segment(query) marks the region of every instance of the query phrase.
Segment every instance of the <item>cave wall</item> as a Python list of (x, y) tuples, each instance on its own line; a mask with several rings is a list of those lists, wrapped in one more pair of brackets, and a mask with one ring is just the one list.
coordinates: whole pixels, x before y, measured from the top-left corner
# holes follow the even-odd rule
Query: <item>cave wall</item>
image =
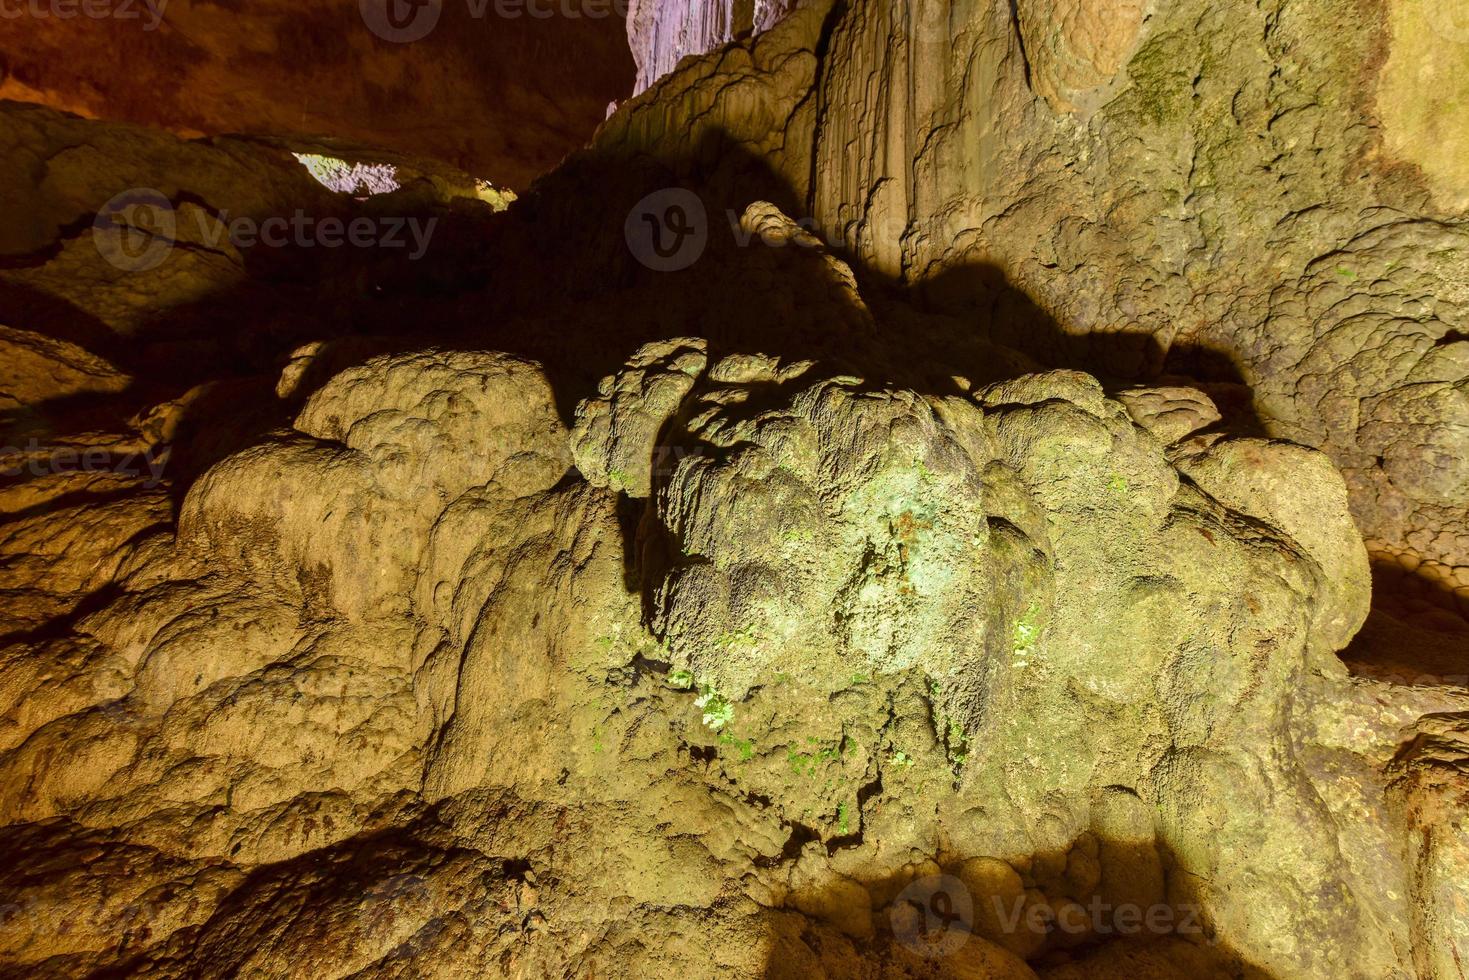
[(545, 4), (531, 8), (523, 4), (442, 2), (411, 8), (415, 19), (437, 10), (428, 30), (396, 34), (382, 27), (384, 3), (270, 0), (246, 3), (175, 0), (166, 3), (101, 4), (108, 17), (83, 16), (79, 6), (68, 15), (0, 17), (0, 98), (36, 102), (92, 118), (127, 121), (161, 127), (188, 136), (238, 133), (282, 137), (333, 137), (436, 158), (500, 185), (522, 188), (584, 142), (611, 102), (629, 94), (634, 70), (618, 3)]
[[(1357, 519), (1375, 550), (1432, 563), (1448, 590), (1469, 584), (1469, 537), (1460, 503), (1469, 497), (1469, 346), (1464, 345), (1469, 268), (1466, 179), (1454, 150), (1469, 121), (1461, 96), (1469, 44), (1452, 11), (1404, 0), (1375, 3), (1102, 3), (925, 1), (912, 6), (852, 3), (833, 29), (823, 71), (811, 206), (817, 224), (868, 272), (917, 290), (934, 307), (969, 311), (994, 338), (1057, 361), (1133, 377), (1172, 373), (1250, 386), (1249, 408), (1269, 433), (1326, 449), (1349, 476)], [(1036, 317), (1013, 316), (1012, 290), (1038, 306)]]
[(680, 0), (670, 3), (653, 0), (632, 0), (628, 8), (627, 23), (629, 45), (638, 68), (634, 94), (644, 91), (660, 78), (674, 70), (685, 57), (702, 55), (739, 38), (770, 29), (797, 5), (791, 0)]
[[(0, 107), (1, 200), (20, 216), (4, 243), (6, 448), (0, 499), (0, 821), (0, 974), (22, 976), (525, 975), (1141, 977), (1452, 977), (1463, 950), (1469, 697), (1452, 633), (1442, 663), (1372, 671), (1339, 656), (1369, 614), (1368, 555), (1350, 518), (1374, 533), (1374, 500), (1407, 500), (1381, 533), (1429, 536), (1409, 557), (1455, 548), (1463, 227), (1445, 197), (1454, 177), (1416, 109), (1382, 124), (1356, 99), (1394, 71), (1391, 51), (1361, 62), (1375, 23), (1328, 7), (1168, 6), (917, 5), (814, 4), (662, 77), (504, 213), (426, 179), (367, 201), (326, 191), (279, 145), (227, 137), (199, 141), (12, 104)], [(401, 253), (243, 249), (216, 233), (225, 212), (259, 219), (297, 209), (329, 217), (439, 220), (422, 262)], [(711, 222), (704, 258), (670, 274), (639, 261), (625, 224), (643, 199), (677, 187), (699, 197)], [(911, 888), (948, 876), (980, 910), (965, 948), (936, 964), (912, 947)], [(1195, 915), (1202, 929), (1132, 942), (1054, 927), (1094, 898)], [(119, 267), (108, 249), (154, 230), (107, 211), (116, 193), (155, 185), (179, 224), (157, 267)], [(993, 898), (1039, 915), (1041, 928), (1009, 928), (985, 911)], [(124, 471), (122, 461), (167, 452), (160, 474)]]
[[(1043, 359), (1123, 378), (1189, 377), (1232, 406), (1240, 425), (1326, 450), (1348, 476), (1355, 516), (1380, 565), (1411, 585), (1413, 614), (1451, 627), (1469, 606), (1469, 396), (1467, 179), (1455, 149), (1469, 125), (1461, 99), (1468, 34), (1455, 13), (1406, 0), (1312, 4), (1008, 2), (925, 0), (912, 4), (806, 4), (771, 39), (748, 46), (760, 68), (780, 64), (778, 92), (739, 45), (684, 67), (603, 127), (599, 150), (652, 156), (726, 189), (792, 200), (805, 225), (839, 248), (865, 280), (890, 286), (929, 309), (961, 316), (984, 336)], [(745, 151), (762, 165), (741, 175), (711, 145)]]

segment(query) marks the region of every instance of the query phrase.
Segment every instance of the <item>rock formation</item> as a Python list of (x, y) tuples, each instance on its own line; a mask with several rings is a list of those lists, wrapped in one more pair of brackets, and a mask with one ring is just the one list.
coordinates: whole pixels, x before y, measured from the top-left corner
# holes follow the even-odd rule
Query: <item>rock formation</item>
[[(446, 163), (319, 141), (173, 135), (11, 103), (0, 107), (3, 233), (0, 502), (0, 976), (414, 976), (1458, 978), (1469, 951), (1469, 687), (1462, 605), (1466, 375), (1463, 188), (1447, 129), (1455, 30), (1407, 0), (1378, 0), (1349, 21), (1334, 4), (918, 1), (808, 5), (658, 79), (604, 123), (592, 142), (513, 201)], [(634, 8), (629, 27), (646, 74), (741, 29), (682, 35), (663, 25), (740, 24), (745, 8)], [(1402, 51), (1412, 46), (1446, 91), (1409, 95)]]
[(790, 0), (755, 0), (751, 3), (737, 3), (732, 0), (678, 0), (672, 3), (659, 3), (652, 0), (631, 0), (628, 6), (627, 26), (629, 45), (637, 65), (637, 80), (633, 94), (641, 93), (657, 80), (674, 70), (683, 58), (705, 54), (737, 39), (765, 31), (780, 21), (796, 5)]
[(0, 19), (0, 97), (41, 103), (85, 116), (160, 126), (186, 136), (244, 133), (286, 139), (335, 138), (439, 159), (495, 184), (521, 188), (582, 143), (613, 100), (627, 96), (634, 82), (620, 0), (595, 0), (574, 6), (564, 0), (261, 0), (244, 3), (172, 0), (14, 0)]
[[(897, 7), (858, 5), (832, 30), (821, 70), (810, 206), (816, 222), (872, 272), (915, 287), (936, 307), (996, 320), (993, 336), (1051, 360), (1137, 377), (1180, 372), (1204, 381), (1245, 384), (1264, 432), (1326, 450), (1347, 476), (1356, 517), (1375, 552), (1415, 569), (1432, 568), (1434, 592), (1453, 610), (1455, 589), (1469, 583), (1465, 469), (1465, 210), (1469, 179), (1447, 160), (1466, 125), (1462, 72), (1432, 95), (1419, 86), (1462, 64), (1467, 36), (1449, 14), (1411, 0), (1369, 4), (1254, 5), (1202, 0), (1162, 4), (1021, 1), (1014, 5), (937, 1), (914, 4), (906, 33)], [(1034, 307), (1016, 316), (1015, 293)]]

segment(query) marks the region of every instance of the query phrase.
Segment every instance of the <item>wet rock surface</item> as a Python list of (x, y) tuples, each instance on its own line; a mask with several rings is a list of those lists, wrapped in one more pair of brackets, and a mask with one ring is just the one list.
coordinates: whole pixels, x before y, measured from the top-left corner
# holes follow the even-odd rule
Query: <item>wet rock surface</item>
[[(1458, 601), (1461, 222), (1412, 170), (1340, 145), (1376, 136), (1332, 121), (1365, 97), (1345, 55), (1308, 77), (1317, 101), (1265, 81), (1319, 15), (1289, 6), (1261, 25), (1182, 3), (1108, 20), (1086, 4), (938, 5), (909, 22), (876, 5), (802, 6), (766, 31), (683, 66), (619, 109), (595, 141), (511, 205), (431, 166), (384, 195), (334, 192), (277, 142), (193, 140), (16, 105), (0, 107), (5, 199), (22, 215), (3, 244), (0, 704), (0, 972), (17, 977), (127, 976), (1452, 977), (1463, 929), (1466, 673)], [(650, 267), (630, 216), (665, 217), (671, 188), (693, 196), (705, 219), (694, 257), (670, 272)], [(311, 233), (282, 247), (246, 244), (228, 227), (302, 213)], [(325, 220), (371, 222), (368, 246), (321, 248)], [(945, 24), (943, 50), (914, 26)]]

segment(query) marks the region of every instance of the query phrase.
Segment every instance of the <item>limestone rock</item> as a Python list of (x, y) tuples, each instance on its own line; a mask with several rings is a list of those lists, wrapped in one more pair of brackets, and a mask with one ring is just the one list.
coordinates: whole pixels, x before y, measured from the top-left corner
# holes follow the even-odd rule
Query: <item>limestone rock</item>
[(1206, 394), (1195, 389), (1170, 387), (1166, 388), (1139, 388), (1120, 391), (1117, 396), (1137, 423), (1152, 433), (1165, 445), (1176, 443), (1198, 430), (1220, 420), (1220, 413)]
[[(1079, 366), (1147, 383), (1162, 371), (1254, 388), (1250, 410), (1268, 434), (1320, 448), (1347, 472), (1355, 518), (1366, 535), (1452, 566), (1464, 564), (1465, 512), (1447, 501), (1461, 475), (1465, 435), (1458, 401), (1467, 371), (1455, 344), (1464, 334), (1464, 176), (1450, 160), (1464, 127), (1454, 125), (1465, 31), (1443, 5), (1383, 0), (1363, 19), (1336, 2), (1269, 13), (1247, 3), (1196, 0), (1165, 5), (1036, 0), (1013, 4), (938, 0), (914, 6), (938, 31), (911, 30), (882, 3), (850, 4), (836, 21), (820, 70), (822, 106), (809, 199), (817, 228), (842, 243), (858, 272), (896, 280), (1051, 366)], [(1411, 543), (1400, 528), (1422, 529)]]
[[(1463, 646), (1426, 613), (1406, 631), (1369, 611), (1368, 557), (1421, 602), (1469, 585), (1462, 510), (1463, 225), (1449, 205), (1453, 168), (1433, 164), (1392, 80), (1413, 32), (1384, 32), (1356, 6), (1187, 1), (1102, 17), (1095, 3), (800, 4), (774, 26), (682, 64), (612, 116), (593, 144), (502, 212), (437, 171), (365, 202), (324, 186), (276, 141), (189, 141), (30, 107), (0, 106), (8, 210), (0, 288), (16, 351), (0, 498), (0, 908), (0, 969), (23, 976), (1175, 976), (1362, 978), (1451, 975), (1463, 904)], [(317, 216), (439, 219), (432, 247), (416, 258), (310, 248), (252, 251), (217, 235), (224, 211), (253, 220), (298, 209)], [(703, 251), (674, 272), (641, 263), (625, 229), (641, 203), (675, 190), (699, 199)], [(152, 185), (179, 224), (171, 235), (108, 200)], [(164, 241), (157, 268), (120, 268), (105, 252)], [(969, 940), (939, 960), (912, 946), (918, 928)]]
[(707, 363), (706, 344), (700, 340), (675, 340), (644, 346), (629, 363), (629, 369), (603, 381), (598, 398), (586, 401), (578, 408), (578, 421), (573, 436), (573, 451), (579, 470), (594, 485), (611, 487), (635, 497), (648, 497), (652, 486), (652, 469), (659, 454), (659, 438)]
[(1465, 870), (1469, 865), (1469, 838), (1462, 816), (1469, 799), (1469, 728), (1463, 715), (1442, 715), (1425, 719), (1393, 765), (1398, 777), (1392, 791), (1406, 823), (1413, 904), (1410, 928), (1413, 935), (1414, 965), (1420, 977), (1451, 977), (1461, 970), (1469, 924), (1469, 897), (1465, 890)]
[(628, 41), (639, 71), (633, 94), (640, 93), (674, 69), (683, 58), (705, 54), (739, 37), (768, 30), (795, 5), (794, 0), (757, 0), (751, 5), (737, 4), (730, 0), (681, 0), (671, 3), (634, 0), (628, 5), (627, 18)]
[(1150, 5), (1144, 0), (1103, 3), (1089, 0), (1021, 0), (1016, 7), (1032, 85), (1057, 111), (1084, 110), (1089, 113), (1102, 105), (1113, 93), (1115, 80), (1137, 49)]
[(76, 345), (29, 331), (0, 326), (0, 407), (9, 408), (37, 405), (49, 400), (88, 394), (118, 392), (126, 386), (128, 379), (110, 364)]
[[(663, 903), (718, 903), (735, 873), (773, 909), (799, 909), (856, 943), (878, 942), (868, 885), (899, 854), (921, 853), (938, 827), (970, 853), (1005, 855), (1029, 835), (1028, 880), (993, 858), (954, 869), (979, 898), (1014, 897), (1046, 923), (1072, 920), (1090, 895), (1163, 901), (1143, 855), (1165, 840), (1183, 866), (1289, 915), (1276, 886), (1342, 889), (1329, 848), (1287, 861), (1229, 823), (1230, 796), (1190, 790), (1223, 763), (1256, 767), (1279, 786), (1305, 777), (1270, 753), (1286, 698), (1313, 650), (1311, 610), (1366, 599), (1314, 556), (1350, 532), (1341, 485), (1253, 483), (1224, 502), (1179, 479), (1161, 446), (1092, 380), (1073, 372), (1033, 376), (967, 396), (936, 397), (784, 371), (767, 357), (729, 355), (706, 375), (706, 344), (687, 341), (639, 351), (599, 398), (627, 391), (635, 408), (650, 368), (677, 372), (679, 390), (659, 404), (685, 454), (671, 473), (649, 472), (649, 535), (675, 545), (665, 565), (646, 547), (635, 557), (653, 588), (653, 636), (623, 582), (621, 532), (607, 491), (563, 481), (572, 441), (535, 366), (500, 354), (434, 351), (377, 357), (340, 373), (305, 402), (294, 428), (216, 466), (188, 493), (177, 544), (122, 577), (122, 594), (49, 646), (17, 651), (16, 669), (99, 679), (11, 713), (0, 800), (12, 822), (59, 817), (193, 864), (220, 863), (238, 919), (149, 908), (151, 962), (187, 941), (195, 963), (217, 963), (233, 929), (258, 937), (294, 902), (336, 902), (337, 884), (242, 886), (237, 869), (329, 852), (348, 860), (369, 828), (412, 820), (412, 797), (439, 802), (455, 833), (497, 836), (511, 831), (484, 809), (484, 793), (511, 793), (574, 813), (651, 808), (684, 829), (622, 835), (563, 870), (608, 896), (624, 891)], [(366, 892), (395, 895), (387, 940), (450, 969), (438, 928), (415, 927), (461, 902), (457, 873), (392, 857), (391, 874)], [(1030, 976), (1015, 955), (1064, 948), (1070, 932), (1045, 928), (1025, 941), (985, 906), (966, 951), (944, 965), (952, 975)], [(1075, 746), (1099, 723), (1068, 691), (1085, 690), (1115, 717), (1082, 769), (1027, 720), (1045, 718)], [(1057, 852), (1026, 826), (1057, 792), (1093, 827)], [(351, 914), (330, 914), (314, 932), (320, 962), (363, 963)], [(930, 795), (945, 808), (997, 797), (1015, 801), (982, 825), (915, 819), (911, 803)], [(1276, 789), (1277, 833), (1326, 835), (1332, 817), (1302, 797), (1286, 810)], [(1290, 537), (1290, 493), (1339, 518), (1308, 544)], [(840, 846), (808, 846), (792, 865), (766, 806)], [(573, 894), (535, 888), (516, 921), (533, 936)], [(33, 916), (25, 940), (77, 962), (106, 962), (94, 940), (66, 947), (36, 936)], [(1232, 942), (1259, 954), (1269, 943), (1222, 907), (1217, 917)], [(709, 743), (718, 763), (703, 772), (669, 767), (687, 743)], [(129, 892), (98, 906), (104, 924), (136, 904)], [(541, 849), (549, 842), (528, 814), (516, 830)], [(96, 886), (50, 877), (51, 893), (88, 893)], [(1047, 776), (1039, 783), (1009, 765), (1023, 756)], [(1151, 802), (1097, 784), (1142, 784)], [(191, 835), (173, 829), (181, 807), (196, 815)], [(724, 773), (738, 773), (742, 795), (728, 796)], [(893, 969), (917, 966), (898, 944)], [(578, 452), (599, 448), (587, 425)], [(742, 830), (717, 830), (721, 810)]]
[(379, 0), (351, 4), (263, 2), (236, 10), (197, 0), (169, 0), (99, 8), (103, 17), (63, 7), (56, 13), (6, 20), (0, 27), (0, 51), (7, 70), (0, 77), (0, 98), (41, 103), (83, 116), (158, 126), (188, 137), (237, 133), (310, 139), (331, 136), (437, 158), (495, 183), (521, 188), (578, 145), (604, 116), (607, 102), (627, 95), (634, 73), (619, 4), (587, 4), (565, 17), (557, 6), (435, 4), (400, 13)]
[[(723, 466), (705, 457), (686, 457), (669, 481), (661, 514), (680, 552), (677, 569), (661, 588), (658, 615), (677, 663), (738, 699), (761, 670), (788, 659), (805, 660), (801, 639), (836, 631), (839, 656), (859, 673), (884, 673), (921, 667), (935, 677), (950, 677), (959, 666), (937, 651), (982, 648), (985, 636), (975, 620), (988, 605), (982, 582), (987, 574), (982, 514), (964, 501), (979, 499), (983, 461), (972, 456), (978, 413), (961, 405), (930, 406), (899, 394), (885, 399), (859, 395), (849, 386), (831, 383), (797, 394), (786, 418), (740, 420), (720, 441), (738, 446)], [(732, 538), (716, 513), (743, 529)]]
[(338, 375), (308, 401), (295, 422), (295, 433), (232, 458), (206, 474), (193, 490), (180, 515), (180, 546), (208, 561), (249, 569), (313, 605), (354, 617), (381, 615), (405, 602), (429, 530), (437, 514), (469, 489), (492, 484), (513, 496), (544, 490), (561, 478), (570, 463), (561, 441), (563, 431), (542, 376), (531, 366), (510, 359), (470, 353), (426, 352), (400, 358), (379, 358)]

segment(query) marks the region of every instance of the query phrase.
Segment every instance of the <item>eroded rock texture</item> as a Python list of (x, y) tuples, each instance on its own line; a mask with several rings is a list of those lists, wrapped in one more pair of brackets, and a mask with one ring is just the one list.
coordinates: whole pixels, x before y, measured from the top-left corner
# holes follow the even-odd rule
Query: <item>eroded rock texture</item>
[[(1376, 550), (1442, 566), (1450, 610), (1466, 562), (1464, 385), (1465, 181), (1446, 161), (1463, 123), (1461, 100), (1422, 91), (1469, 50), (1451, 15), (1408, 0), (1368, 5), (1256, 5), (1212, 2), (1162, 4), (1030, 3), (940, 2), (944, 33), (903, 32), (886, 6), (858, 4), (834, 29), (822, 73), (822, 106), (810, 203), (819, 223), (875, 273), (919, 286), (932, 303), (990, 321), (996, 336), (1046, 358), (1134, 376), (1171, 372), (1251, 386), (1251, 407), (1266, 431), (1326, 450), (1348, 475), (1356, 519)], [(1014, 316), (1017, 291), (1034, 307)]]
[[(1264, 8), (1215, 2), (1129, 5), (935, 2), (803, 7), (762, 38), (681, 69), (603, 129), (601, 147), (652, 152), (684, 174), (688, 158), (712, 160), (710, 146), (761, 162), (743, 176), (728, 162), (700, 167), (712, 180), (753, 183), (850, 256), (863, 279), (901, 286), (931, 310), (961, 317), (982, 334), (1051, 363), (1150, 381), (1181, 375), (1207, 387), (1241, 427), (1321, 448), (1348, 476), (1353, 512), (1403, 616), (1439, 630), (1464, 631), (1465, 532), (1464, 321), (1464, 185), (1447, 162), (1463, 101), (1454, 99), (1467, 42), (1454, 14), (1414, 3)], [(1446, 79), (1429, 95), (1421, 80)]]
[[(527, 976), (1454, 978), (1463, 959), (1468, 688), (1452, 584), (1462, 520), (1461, 221), (1416, 124), (1379, 116), (1398, 38), (1319, 6), (1183, 3), (1102, 9), (1085, 3), (800, 6), (768, 30), (683, 66), (617, 111), (595, 141), (503, 212), (470, 178), (426, 167), (385, 195), (333, 192), (276, 142), (191, 141), (10, 104), (0, 109), (5, 199), (23, 219), (5, 226), (0, 523), (0, 970), (15, 976)], [(314, 219), (435, 222), (421, 248), (249, 247), (219, 227), (300, 212)], [(673, 187), (695, 195), (705, 216), (698, 255), (677, 273), (639, 262), (628, 214)], [(1371, 578), (1365, 534), (1393, 570)], [(1410, 574), (1434, 593), (1380, 587)]]

